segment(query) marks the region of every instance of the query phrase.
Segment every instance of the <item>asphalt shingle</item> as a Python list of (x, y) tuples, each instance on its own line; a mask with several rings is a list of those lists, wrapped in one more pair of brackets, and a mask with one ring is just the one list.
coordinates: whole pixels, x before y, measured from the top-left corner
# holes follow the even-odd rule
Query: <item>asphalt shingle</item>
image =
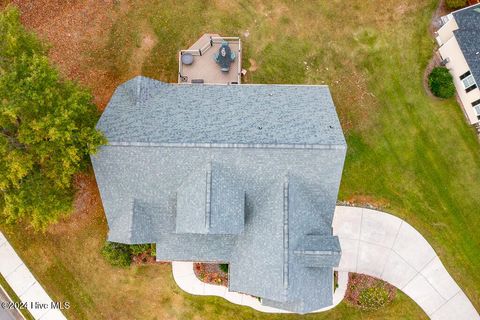
[[(278, 306), (295, 312), (304, 313), (327, 306), (332, 302), (333, 266), (337, 265), (340, 252), (337, 239), (333, 237), (331, 225), (346, 151), (346, 145), (328, 88), (323, 86), (245, 85), (173, 85), (138, 76), (117, 88), (97, 127), (105, 133), (109, 143), (91, 157), (109, 226), (109, 240), (126, 243), (157, 243), (157, 260), (217, 261), (230, 263), (230, 289), (264, 298), (264, 303)], [(313, 248), (319, 252), (327, 252), (305, 265), (305, 259), (299, 256), (298, 249)]]
[(475, 5), (452, 13), (458, 25), (459, 29), (455, 30), (454, 33), (458, 43), (469, 66), (471, 72), (478, 85), (480, 80), (480, 5)]

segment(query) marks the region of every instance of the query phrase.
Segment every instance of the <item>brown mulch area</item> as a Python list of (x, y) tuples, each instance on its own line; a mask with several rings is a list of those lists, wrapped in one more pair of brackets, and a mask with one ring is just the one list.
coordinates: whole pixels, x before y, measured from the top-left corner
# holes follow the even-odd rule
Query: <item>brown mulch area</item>
[(378, 210), (382, 210), (389, 207), (389, 203), (387, 200), (383, 199), (379, 199), (371, 196), (365, 195), (352, 195), (344, 201), (337, 201), (337, 205), (350, 206), (361, 207)]
[(76, 230), (79, 230), (98, 219), (104, 220), (103, 208), (97, 184), (93, 173), (88, 172), (76, 174), (73, 179), (73, 182), (75, 190), (75, 195), (73, 205), (73, 212), (57, 223), (50, 226), (47, 230), (48, 233), (53, 234), (69, 234)]
[(453, 10), (449, 9), (446, 7), (445, 0), (440, 0), (436, 10), (435, 11), (432, 17), (432, 19), (429, 27), (429, 31), (432, 35), (433, 36), (435, 31), (437, 31), (441, 25), (440, 24), (440, 17), (444, 16), (453, 11)]
[(132, 264), (139, 265), (149, 265), (156, 264), (165, 265), (170, 264), (170, 262), (162, 261), (156, 261), (156, 259), (155, 255), (151, 255), (150, 251), (137, 255), (133, 256), (132, 259)]
[(196, 277), (203, 282), (215, 285), (220, 285), (228, 287), (228, 274), (219, 269), (219, 264), (209, 263), (194, 263), (194, 270)]
[(96, 65), (89, 53), (102, 50), (101, 46), (111, 27), (119, 10), (115, 10), (115, 0), (82, 0), (78, 1), (68, 0), (38, 0), (32, 1), (14, 0), (10, 1), (20, 9), (22, 16), (22, 23), (28, 28), (34, 31), (51, 45), (49, 56), (63, 75), (70, 79), (74, 79), (92, 91), (94, 98), (94, 102), (100, 110), (104, 109), (113, 91), (118, 84), (119, 80), (114, 78)]
[(353, 273), (349, 273), (349, 277), (346, 294), (344, 300), (351, 305), (364, 309), (359, 300), (361, 293), (366, 289), (372, 288), (377, 286), (382, 287), (388, 292), (388, 302), (390, 302), (395, 298), (397, 289), (393, 286), (388, 283), (381, 280), (377, 278), (362, 274)]

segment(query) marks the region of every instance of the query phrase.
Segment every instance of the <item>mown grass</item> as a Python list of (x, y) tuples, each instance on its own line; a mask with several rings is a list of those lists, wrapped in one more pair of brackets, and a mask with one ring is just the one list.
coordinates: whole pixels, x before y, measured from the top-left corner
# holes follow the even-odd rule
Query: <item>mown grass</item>
[[(132, 1), (116, 6), (113, 26), (99, 41), (100, 47), (78, 53), (92, 56), (96, 68), (100, 68), (118, 82), (128, 79), (140, 69), (142, 74), (165, 81), (176, 82), (177, 72), (176, 54), (179, 49), (186, 48), (205, 32), (242, 36), (244, 46), (243, 61), (248, 72), (245, 81), (252, 83), (296, 83), (329, 84), (349, 146), (339, 198), (360, 203), (367, 201), (382, 206), (385, 210), (405, 219), (422, 233), (433, 246), (454, 278), (465, 291), (476, 307), (480, 309), (480, 239), (477, 235), (480, 225), (479, 213), (480, 203), (480, 157), (478, 141), (473, 131), (465, 122), (461, 110), (453, 99), (442, 101), (427, 97), (422, 86), (423, 72), (434, 48), (434, 42), (427, 29), (436, 1), (430, 0), (340, 1), (262, 1), (188, 0), (180, 7), (177, 1)], [(127, 319), (293, 319), (301, 316), (266, 315), (233, 305), (221, 299), (190, 296), (181, 291), (173, 282), (168, 266), (133, 267), (128, 270), (111, 269), (98, 254), (106, 234), (106, 222), (99, 206), (79, 221), (72, 219), (43, 235), (19, 228), (3, 228), (19, 252), (40, 280), (57, 300), (70, 299), (74, 307), (66, 313), (73, 319), (104, 318)], [(361, 312), (343, 304), (327, 313), (302, 317), (308, 319), (415, 319), (426, 316), (409, 298), (400, 294), (393, 304), (377, 312)], [(157, 43), (142, 61), (132, 60), (145, 33), (153, 34)], [(92, 65), (81, 65), (77, 68), (88, 70)], [(91, 87), (96, 85), (92, 78)]]
[(134, 266), (127, 268), (115, 268), (106, 263), (100, 253), (106, 234), (106, 227), (101, 207), (95, 212), (91, 212), (73, 224), (67, 221), (52, 229), (44, 235), (34, 233), (25, 229), (21, 231), (14, 227), (2, 226), (1, 228), (24, 260), (26, 261), (47, 291), (57, 301), (69, 301), (72, 308), (63, 311), (68, 319), (178, 319), (232, 320), (249, 319), (255, 320), (332, 319), (428, 319), (421, 309), (410, 299), (401, 292), (390, 305), (380, 310), (369, 312), (360, 310), (343, 303), (331, 311), (308, 316), (290, 315), (274, 315), (257, 312), (252, 309), (235, 305), (221, 298), (192, 296), (180, 289), (173, 280), (169, 264), (162, 265)]

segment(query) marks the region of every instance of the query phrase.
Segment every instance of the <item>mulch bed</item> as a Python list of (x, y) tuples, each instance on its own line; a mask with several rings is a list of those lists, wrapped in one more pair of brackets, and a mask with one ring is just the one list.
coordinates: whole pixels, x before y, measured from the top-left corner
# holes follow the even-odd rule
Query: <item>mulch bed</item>
[(137, 255), (132, 256), (132, 264), (142, 264), (140, 265), (147, 264), (157, 264), (156, 258), (149, 253), (151, 252), (144, 252), (144, 253)]
[(215, 285), (220, 285), (228, 287), (228, 274), (219, 269), (219, 264), (211, 263), (194, 263), (194, 270), (196, 277), (203, 282)]
[(345, 301), (349, 304), (356, 307), (363, 309), (372, 309), (368, 306), (361, 305), (360, 296), (363, 291), (371, 288), (378, 287), (385, 289), (388, 294), (388, 304), (395, 298), (397, 289), (393, 286), (388, 283), (381, 280), (380, 279), (362, 274), (353, 273), (349, 273), (349, 277), (346, 294), (345, 295)]

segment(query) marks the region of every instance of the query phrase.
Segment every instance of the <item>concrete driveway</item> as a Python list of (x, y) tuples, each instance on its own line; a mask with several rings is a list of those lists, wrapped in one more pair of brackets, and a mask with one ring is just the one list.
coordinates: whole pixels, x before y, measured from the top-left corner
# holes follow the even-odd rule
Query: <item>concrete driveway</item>
[[(332, 308), (343, 299), (347, 283), (346, 275), (350, 272), (366, 274), (385, 280), (400, 289), (416, 302), (432, 320), (480, 320), (479, 315), (468, 298), (449, 274), (432, 248), (419, 232), (406, 222), (392, 215), (383, 212), (355, 207), (336, 206), (333, 224), (333, 233), (339, 237), (342, 249), (342, 257), (338, 268), (340, 279), (339, 287), (334, 294), (334, 305), (317, 311), (321, 312)], [(233, 303), (251, 307), (259, 311), (273, 313), (283, 313), (287, 311), (264, 306), (256, 299), (247, 295), (230, 291), (225, 287), (206, 284), (200, 281), (194, 274), (192, 262), (172, 262), (172, 269), (174, 278), (178, 285), (185, 291), (195, 295), (210, 295), (223, 297)]]
[(333, 233), (338, 235), (342, 249), (342, 256), (338, 270), (368, 274), (384, 280), (399, 288), (414, 300), (426, 313), (432, 319), (442, 319), (469, 320), (480, 319), (479, 315), (468, 298), (449, 274), (432, 248), (419, 232), (406, 222), (392, 215), (382, 212), (363, 208), (338, 206), (335, 212), (333, 224)]

